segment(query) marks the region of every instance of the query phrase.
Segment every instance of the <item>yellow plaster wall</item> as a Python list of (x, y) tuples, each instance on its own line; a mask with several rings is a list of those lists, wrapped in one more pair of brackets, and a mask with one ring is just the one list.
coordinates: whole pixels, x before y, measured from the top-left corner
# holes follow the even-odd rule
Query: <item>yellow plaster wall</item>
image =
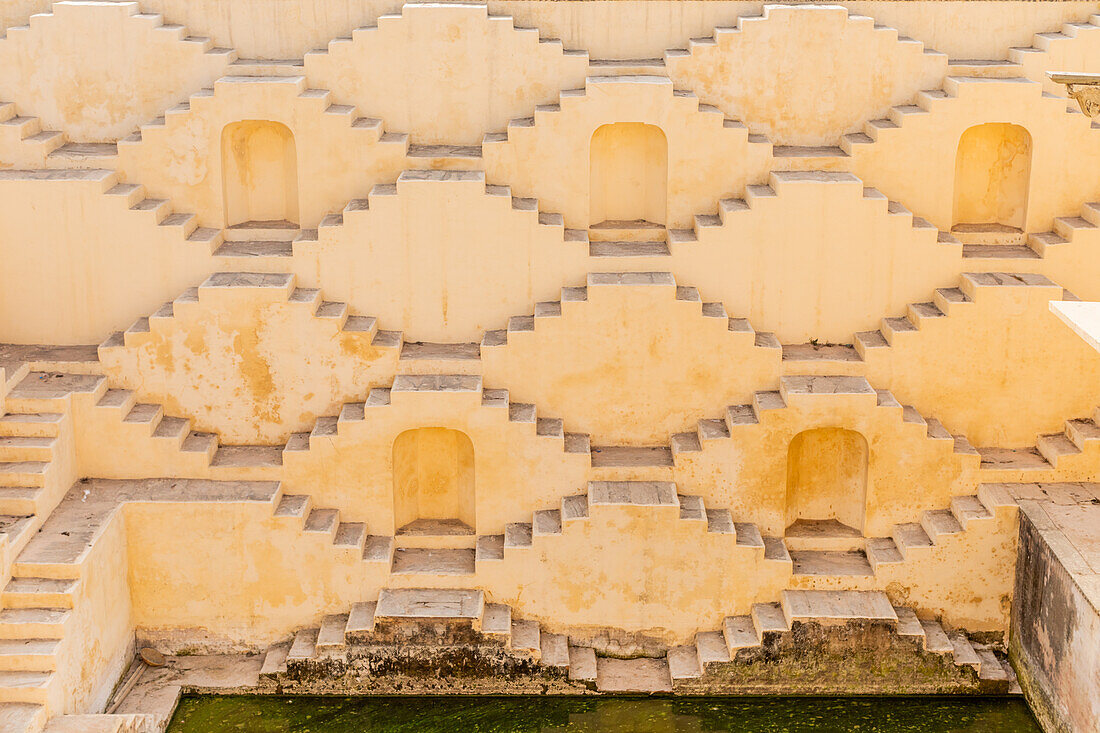
[(843, 134), (860, 130), (865, 120), (883, 116), (892, 105), (906, 103), (918, 90), (938, 87), (948, 67), (945, 53), (926, 53), (923, 44), (911, 40), (899, 42), (897, 29), (875, 26), (875, 18), (851, 14), (842, 6), (799, 6), (765, 5), (762, 17), (742, 18), (735, 27), (716, 32), (713, 43), (691, 42), (686, 55), (669, 54), (666, 59), (669, 75), (678, 88), (691, 89), (705, 101), (746, 122), (754, 132), (765, 133), (776, 145), (835, 145)]
[[(760, 15), (765, 3), (736, 1), (682, 2), (675, 0), (621, 0), (613, 4), (576, 2), (549, 4), (536, 0), (495, 0), (488, 5), (493, 14), (514, 16), (517, 26), (538, 27), (544, 36), (563, 39), (566, 48), (588, 49), (595, 58), (641, 58), (658, 56), (667, 48), (684, 48), (690, 38), (708, 36), (716, 25), (734, 25), (739, 16)], [(142, 4), (144, 11), (166, 13), (174, 22), (187, 24), (194, 32), (212, 36), (218, 45), (237, 48), (244, 57), (293, 58), (320, 47), (354, 27), (373, 25), (380, 15), (400, 13), (402, 4), (393, 0), (354, 2), (347, 0), (304, 0), (277, 8), (262, 0), (148, 0)], [(1024, 0), (988, 4), (981, 2), (954, 3), (949, 17), (928, 4), (877, 1), (838, 3), (855, 13), (869, 15), (955, 58), (1004, 58), (1009, 47), (1030, 45), (1033, 33), (1056, 30), (1062, 23), (1081, 20), (1100, 10), (1098, 2), (1035, 3)], [(4, 6), (0, 17), (7, 26), (25, 23), (32, 12), (44, 12), (50, 5), (44, 0), (17, 0)], [(610, 33), (609, 28), (630, 27), (631, 33)]]
[(661, 129), (651, 125), (627, 122), (603, 125), (594, 132), (590, 145), (590, 224), (598, 224), (605, 221), (643, 221), (664, 224), (667, 207), (666, 196), (668, 187), (667, 140)]
[(867, 440), (859, 433), (841, 428), (817, 428), (801, 432), (792, 439), (787, 451), (786, 494), (787, 524), (791, 524), (800, 519), (817, 520), (834, 519), (849, 527), (862, 529), (865, 512), (868, 454)]
[(140, 123), (146, 123), (225, 73), (231, 57), (226, 53), (207, 53), (209, 44), (183, 40), (183, 31), (164, 27), (160, 16), (140, 14), (139, 2), (56, 2), (49, 13), (32, 15), (26, 28), (8, 28), (7, 37), (0, 41), (0, 100), (18, 100), (22, 113), (40, 117), (46, 129), (63, 130), (70, 140), (83, 142), (112, 141), (129, 135)]
[(26, 28), (11, 28), (0, 44), (0, 100), (19, 100), (22, 113), (41, 118), (46, 129), (64, 130), (70, 141), (93, 142), (118, 140), (224, 74), (232, 57), (227, 53), (207, 53), (211, 44), (183, 40), (185, 35), (181, 29), (166, 28), (158, 15), (142, 14), (138, 2), (54, 2), (51, 12), (32, 15)]
[(167, 414), (192, 418), (194, 430), (219, 433), (223, 443), (272, 443), (285, 441), (291, 433), (311, 430), (318, 416), (337, 414), (344, 402), (350, 401), (373, 386), (388, 385), (396, 369), (399, 347), (374, 345), (377, 328), (346, 330), (339, 318), (314, 315), (322, 302), (317, 293), (294, 288), (288, 275), (289, 287), (217, 287), (209, 283), (174, 301), (170, 313), (150, 318), (148, 332), (128, 332), (122, 345), (100, 348), (101, 363), (113, 386), (135, 390), (141, 401), (162, 404)]
[(398, 530), (417, 519), (458, 519), (471, 528), (475, 523), (476, 506), (475, 485), (476, 458), (470, 438), (460, 431), (444, 428), (423, 427), (404, 431), (393, 442), (394, 503), (395, 525)]
[(372, 116), (382, 118), (390, 128), (409, 132), (413, 142), (427, 144), (480, 144), (483, 134), (502, 129), (510, 119), (527, 115), (536, 105), (556, 102), (559, 90), (583, 86), (588, 59), (583, 53), (565, 55), (560, 42), (541, 41), (537, 28), (516, 29), (509, 15), (489, 15), (485, 5), (410, 4), (403, 7), (399, 15), (381, 15), (373, 27), (356, 29), (349, 38), (331, 41), (326, 51), (305, 54), (305, 71), (312, 85), (332, 90), (344, 103), (354, 104)]
[(74, 593), (71, 619), (56, 654), (59, 679), (52, 684), (49, 706), (54, 713), (81, 713), (91, 710), (101, 710), (106, 703), (119, 677), (131, 661), (134, 648), (134, 609), (131, 602), (130, 566), (131, 561), (125, 529), (120, 517), (115, 515), (101, 531), (95, 543), (79, 566), (80, 581)]
[(774, 386), (781, 356), (779, 348), (755, 346), (755, 332), (741, 320), (732, 323), (717, 304), (709, 305), (706, 316), (696, 293), (685, 294), (666, 272), (647, 277), (607, 274), (590, 274), (585, 300), (563, 300), (560, 316), (535, 317), (533, 331), (509, 331), (506, 345), (482, 348), (486, 383), (509, 388), (514, 399), (533, 402), (549, 414), (565, 417), (568, 430), (589, 433), (595, 444), (659, 444), (720, 406), (750, 399), (753, 391)]

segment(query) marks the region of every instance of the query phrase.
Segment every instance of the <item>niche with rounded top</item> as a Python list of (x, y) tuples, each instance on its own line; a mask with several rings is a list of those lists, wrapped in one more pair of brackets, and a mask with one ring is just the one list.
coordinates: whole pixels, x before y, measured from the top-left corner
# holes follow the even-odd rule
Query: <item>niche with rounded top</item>
[(299, 216), (296, 146), (291, 130), (283, 124), (269, 121), (247, 120), (226, 125), (222, 134), (222, 176), (226, 227), (250, 223), (279, 227), (297, 224)]
[(961, 136), (957, 152), (954, 188), (953, 233), (969, 235), (975, 244), (995, 244), (1008, 242), (998, 240), (996, 234), (1015, 235), (1021, 238), (1026, 226), (1032, 151), (1031, 134), (1022, 126), (1006, 123), (987, 123), (969, 128)]
[(658, 126), (633, 122), (620, 122), (601, 126), (594, 131), (590, 144), (590, 222), (592, 226), (611, 223), (642, 222), (663, 226), (666, 221), (668, 174), (668, 143), (664, 133)]
[(396, 535), (473, 535), (475, 524), (474, 448), (470, 438), (463, 432), (448, 428), (424, 427), (405, 431), (398, 435), (393, 444), (394, 510)]
[(786, 498), (787, 536), (810, 537), (861, 537), (864, 523), (869, 451), (866, 439), (858, 432), (842, 428), (830, 427), (803, 431), (793, 438), (788, 449)]

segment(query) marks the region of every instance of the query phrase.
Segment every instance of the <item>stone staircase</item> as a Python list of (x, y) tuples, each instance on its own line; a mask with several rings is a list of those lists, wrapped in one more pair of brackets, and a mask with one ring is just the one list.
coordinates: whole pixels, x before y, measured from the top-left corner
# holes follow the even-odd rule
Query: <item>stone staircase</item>
[[(75, 479), (72, 399), (85, 395), (94, 399), (106, 392), (106, 379), (96, 374), (66, 374), (20, 370), (24, 375), (8, 393), (4, 401), (4, 413), (0, 415), (0, 582), (7, 582), (14, 560), (39, 529)], [(48, 362), (37, 366), (65, 366), (60, 362)], [(87, 367), (87, 362), (72, 363), (76, 368)]]
[[(595, 648), (573, 644), (567, 634), (546, 633), (537, 622), (516, 619), (509, 605), (489, 603), (481, 590), (471, 589), (383, 588), (377, 601), (354, 604), (347, 613), (326, 615), (318, 627), (300, 629), (291, 640), (270, 645), (264, 659), (260, 681), (283, 692), (308, 693), (326, 689), (325, 684), (352, 685), (378, 695), (398, 689), (408, 693), (430, 691), (513, 692), (524, 687), (523, 675), (549, 685), (543, 692), (657, 693), (687, 691), (737, 666), (745, 670), (779, 661), (787, 648), (800, 643), (808, 628), (816, 628), (824, 638), (839, 627), (841, 637), (865, 626), (889, 637), (893, 649), (928, 665), (948, 667), (949, 684), (975, 691), (1006, 692), (1015, 678), (1010, 667), (991, 647), (971, 640), (963, 630), (948, 631), (935, 619), (921, 618), (910, 608), (894, 606), (882, 591), (783, 590), (780, 602), (754, 604), (749, 615), (726, 617), (720, 631), (696, 633), (694, 643), (669, 649), (663, 656), (626, 659), (597, 656)], [(447, 668), (460, 658), (467, 674), (445, 680), (436, 670)]]
[(772, 333), (755, 331), (747, 319), (730, 317), (721, 302), (704, 302), (697, 288), (689, 286), (676, 286), (671, 272), (591, 272), (586, 276), (586, 286), (569, 286), (561, 288), (559, 300), (536, 302), (532, 315), (511, 316), (505, 329), (488, 330), (484, 334), (480, 345), (483, 350), (507, 346), (510, 334), (534, 332), (541, 319), (561, 318), (562, 314), (562, 303), (587, 302), (590, 287), (616, 286), (655, 285), (675, 286), (675, 297), (679, 302), (698, 303), (703, 318), (725, 319), (730, 333), (752, 335), (755, 346), (761, 348), (780, 349), (779, 341)]
[(755, 524), (735, 522), (728, 509), (707, 509), (701, 496), (678, 494), (676, 484), (670, 481), (621, 480), (617, 481), (589, 481), (585, 494), (562, 497), (560, 508), (535, 511), (531, 523), (508, 523), (503, 535), (484, 535), (477, 538), (476, 559), (477, 563), (504, 561), (508, 554), (532, 549), (540, 536), (561, 535), (567, 523), (589, 520), (592, 507), (611, 506), (628, 506), (651, 507), (658, 511), (663, 508), (675, 511), (681, 521), (705, 523), (707, 533), (735, 535), (737, 545), (754, 549), (765, 560), (790, 563), (790, 557), (780, 539), (763, 537)]
[(1014, 248), (1012, 256), (1026, 259), (1043, 258), (1052, 252), (1061, 249), (1063, 245), (1087, 242), (1090, 237), (1095, 238), (1096, 230), (1100, 229), (1100, 202), (1093, 202), (1083, 205), (1080, 216), (1055, 218), (1052, 231), (1028, 234), (1026, 246)]
[(0, 101), (0, 148), (6, 163), (9, 159), (13, 165), (24, 165), (41, 160), (44, 164), (52, 153), (65, 145), (65, 136), (62, 132), (43, 129), (40, 118), (19, 114), (14, 103)]
[(859, 332), (855, 334), (854, 346), (859, 356), (864, 359), (870, 358), (875, 350), (891, 348), (900, 339), (908, 338), (928, 325), (968, 307), (984, 288), (1014, 287), (1051, 288), (1055, 300), (1075, 298), (1071, 294), (1063, 290), (1045, 276), (1040, 274), (986, 272), (982, 273), (963, 273), (959, 287), (936, 289), (932, 301), (908, 304), (906, 316), (883, 318), (880, 330)]
[(1010, 48), (1008, 52), (1008, 63), (1012, 64), (1018, 74), (1044, 84), (1048, 92), (1064, 97), (1065, 91), (1064, 86), (1051, 82), (1046, 76), (1046, 71), (1059, 71), (1064, 69), (1052, 68), (1053, 56), (1083, 54), (1095, 47), (1100, 38), (1100, 14), (1092, 14), (1086, 22), (1064, 23), (1058, 31), (1038, 33), (1034, 35), (1031, 46)]
[(37, 733), (45, 728), (48, 733), (153, 733), (158, 729), (155, 715), (58, 715), (57, 706), (74, 672), (62, 666), (73, 664), (73, 653), (66, 645), (85, 643), (77, 618), (84, 611), (77, 603), (87, 595), (81, 587), (89, 579), (87, 567), (97, 540), (120, 507), (127, 501), (241, 501), (264, 502), (274, 508), (282, 493), (278, 483), (216, 482), (173, 479), (112, 482), (118, 494), (104, 498), (96, 481), (75, 484), (20, 554), (0, 598), (0, 731), (16, 733)]
[(919, 522), (895, 524), (890, 537), (867, 538), (865, 554), (872, 572), (877, 572), (880, 566), (900, 563), (923, 552), (930, 552), (947, 537), (960, 534), (979, 525), (993, 522), (997, 506), (1005, 504), (1003, 499), (987, 485), (980, 485), (977, 495), (956, 496), (952, 499), (948, 509), (925, 510), (922, 514)]
[(846, 591), (784, 590), (779, 603), (754, 603), (750, 615), (726, 617), (720, 631), (702, 632), (696, 635), (694, 644), (671, 648), (667, 656), (668, 671), (673, 687), (679, 682), (696, 680), (712, 675), (724, 665), (747, 663), (766, 656), (787, 639), (799, 635), (799, 625), (816, 624), (826, 627), (852, 624), (881, 624), (893, 633), (929, 653), (949, 658), (957, 667), (973, 670), (980, 686), (987, 691), (1007, 691), (1011, 667), (988, 646), (971, 641), (963, 630), (946, 631), (937, 620), (922, 619), (910, 608), (894, 606), (885, 593), (878, 591)]
[[(669, 231), (669, 242), (673, 245), (691, 245), (707, 234), (707, 230), (715, 229), (731, 223), (730, 218), (749, 212), (755, 207), (784, 195), (786, 188), (807, 182), (831, 183), (849, 186), (862, 186), (863, 199), (884, 201), (887, 215), (907, 219), (916, 231), (935, 231), (935, 227), (926, 220), (915, 215), (902, 204), (890, 200), (875, 188), (863, 186), (861, 179), (851, 173), (841, 171), (815, 170), (777, 171), (770, 172), (768, 184), (748, 185), (743, 198), (727, 198), (719, 201), (717, 214), (695, 215), (693, 229), (673, 229)], [(945, 246), (960, 246), (959, 242), (952, 236), (940, 232), (938, 242)]]
[(353, 604), (348, 613), (324, 616), (319, 627), (298, 630), (291, 642), (276, 643), (267, 650), (260, 674), (261, 683), (274, 683), (283, 690), (306, 691), (317, 670), (331, 669), (334, 659), (351, 668), (387, 666), (385, 675), (367, 681), (370, 689), (377, 692), (389, 687), (413, 692), (418, 684), (432, 690), (433, 682), (417, 679), (426, 665), (437, 663), (450, 664), (458, 657), (464, 669), (463, 678), (433, 681), (436, 689), (456, 685), (468, 691), (522, 691), (532, 679), (543, 686), (542, 692), (583, 692), (595, 675), (595, 654), (592, 648), (571, 645), (565, 635), (543, 632), (537, 622), (516, 619), (509, 605), (488, 602), (483, 591), (472, 589), (384, 588), (376, 601)]
[(1056, 471), (1067, 468), (1066, 463), (1086, 453), (1095, 454), (1100, 444), (1100, 406), (1087, 418), (1078, 418), (1065, 421), (1064, 432), (1040, 435), (1035, 446), (1015, 449), (988, 447), (977, 448), (982, 460), (981, 465), (983, 470), (1011, 474), (1021, 481), (1036, 478), (1033, 474), (1043, 474), (1043, 480), (1053, 480)]
[(485, 196), (509, 199), (512, 211), (527, 212), (541, 226), (563, 228), (565, 242), (588, 242), (588, 236), (584, 230), (564, 228), (564, 220), (561, 214), (540, 211), (536, 198), (514, 196), (510, 186), (486, 183), (485, 172), (478, 170), (434, 170), (421, 168), (402, 171), (394, 184), (377, 184), (372, 187), (367, 199), (356, 199), (349, 201), (339, 213), (330, 213), (323, 218), (316, 230), (304, 230), (298, 241), (316, 242), (326, 229), (343, 226), (349, 217), (369, 216), (372, 202), (377, 203), (379, 197), (398, 196), (398, 186), (407, 182), (467, 182), (484, 185)]

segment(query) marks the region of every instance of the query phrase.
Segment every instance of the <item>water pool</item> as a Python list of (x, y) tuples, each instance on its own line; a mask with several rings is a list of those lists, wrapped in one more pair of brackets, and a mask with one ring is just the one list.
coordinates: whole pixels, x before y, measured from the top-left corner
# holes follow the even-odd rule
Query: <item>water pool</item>
[(343, 697), (191, 696), (183, 698), (167, 733), (425, 733), (451, 731), (469, 733), (678, 733), (713, 731), (754, 733), (1042, 733), (1040, 728), (1021, 698), (719, 698), (685, 699), (498, 697), (494, 698), (424, 697), (391, 698)]

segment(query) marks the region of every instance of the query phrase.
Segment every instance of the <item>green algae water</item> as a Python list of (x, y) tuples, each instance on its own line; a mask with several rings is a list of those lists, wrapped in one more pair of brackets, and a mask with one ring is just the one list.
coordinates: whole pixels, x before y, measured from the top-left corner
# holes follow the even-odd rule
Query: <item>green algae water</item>
[(499, 697), (490, 698), (424, 697), (394, 698), (353, 697), (185, 696), (168, 728), (168, 733), (425, 733), (460, 731), (468, 733), (687, 733), (714, 731), (751, 733), (1042, 733), (1022, 698), (714, 698), (692, 699)]

